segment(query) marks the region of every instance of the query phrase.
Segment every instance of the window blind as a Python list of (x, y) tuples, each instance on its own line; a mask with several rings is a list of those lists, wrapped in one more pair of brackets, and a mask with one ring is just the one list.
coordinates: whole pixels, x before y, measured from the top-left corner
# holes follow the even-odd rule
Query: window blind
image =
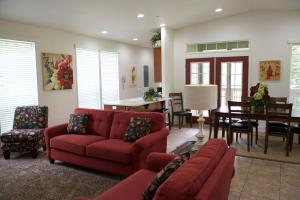
[(96, 50), (92, 50), (76, 48), (76, 53), (77, 72), (78, 92), (78, 103), (79, 107), (88, 108), (101, 108), (100, 89), (100, 83), (99, 76), (100, 78), (99, 65), (99, 52)]
[(31, 42), (12, 40), (4, 39), (0, 39), (0, 111), (1, 133), (12, 129), (13, 123), (14, 111), (17, 106), (28, 105), (38, 105), (37, 84), (36, 61), (35, 48), (35, 43)]
[(300, 46), (299, 44), (295, 45), (297, 44), (291, 46), (291, 58), (290, 77), (290, 100), (293, 104), (293, 109), (300, 110)]
[(119, 69), (118, 54), (117, 52), (113, 52), (101, 51), (101, 80), (102, 96), (102, 100), (104, 104), (107, 102), (120, 99), (119, 98)]

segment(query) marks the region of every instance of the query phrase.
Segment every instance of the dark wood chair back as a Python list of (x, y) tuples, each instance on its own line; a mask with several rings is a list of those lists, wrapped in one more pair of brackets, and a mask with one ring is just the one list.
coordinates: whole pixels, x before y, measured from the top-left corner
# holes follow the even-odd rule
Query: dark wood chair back
[(287, 101), (287, 97), (271, 97), (271, 101), (275, 103), (285, 103), (286, 105)]
[(177, 92), (179, 93), (169, 93), (169, 96), (171, 99), (170, 103), (171, 109), (172, 112), (181, 111), (185, 110), (184, 109), (183, 104), (184, 106), (183, 101), (183, 97), (182, 92)]
[(250, 125), (251, 113), (251, 103), (247, 101), (245, 102), (228, 101), (229, 119), (229, 123), (231, 126), (233, 119), (234, 119), (238, 118), (249, 122), (247, 123)]
[(242, 103), (243, 102), (250, 102), (251, 101), (251, 97), (243, 96), (241, 98)]
[(268, 126), (270, 122), (282, 122), (287, 123), (288, 127), (290, 127), (291, 117), (292, 112), (292, 108), (293, 104), (291, 103), (287, 104), (277, 103), (273, 103), (271, 104), (267, 104), (266, 107), (266, 125)]

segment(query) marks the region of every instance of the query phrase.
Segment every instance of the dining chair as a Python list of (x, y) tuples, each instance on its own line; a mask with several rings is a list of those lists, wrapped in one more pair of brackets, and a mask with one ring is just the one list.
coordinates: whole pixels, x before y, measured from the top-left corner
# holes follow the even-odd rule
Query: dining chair
[(183, 98), (182, 92), (177, 92), (179, 93), (169, 93), (169, 96), (171, 99), (170, 103), (171, 107), (172, 121), (172, 125), (174, 125), (174, 117), (177, 116), (178, 116), (179, 126), (179, 128), (180, 130), (183, 123), (183, 119), (184, 117), (186, 118), (188, 117), (190, 121), (190, 127), (192, 127), (192, 113), (190, 110), (184, 109)]
[[(292, 104), (272, 103), (266, 105), (266, 123), (265, 142), (265, 146), (264, 151), (265, 155), (267, 153), (269, 136), (277, 136), (286, 138), (286, 155), (289, 156), (290, 146), (290, 131), (291, 127), (290, 124), (291, 122)], [(277, 123), (283, 123), (287, 125), (285, 126), (281, 126), (273, 125)]]
[[(212, 129), (215, 128), (216, 128), (215, 119), (215, 115), (214, 111), (217, 109), (212, 109), (214, 110), (209, 110), (208, 112), (209, 116), (208, 121), (210, 127), (209, 134), (209, 139), (211, 139)], [(225, 132), (227, 136), (228, 132), (229, 120), (224, 118), (223, 119), (219, 119), (218, 125), (220, 126), (217, 126), (222, 128), (222, 138), (226, 137), (225, 136)]]
[[(233, 140), (233, 135), (235, 131), (237, 133), (235, 137), (238, 137), (238, 133), (243, 133), (247, 134), (247, 147), (248, 153), (250, 150), (250, 136), (251, 138), (251, 144), (252, 146), (253, 128), (251, 124), (251, 103), (249, 102), (244, 102), (228, 101), (229, 119), (229, 133), (227, 136), (227, 140), (229, 145), (231, 144)], [(244, 123), (239, 123), (234, 121), (234, 119), (239, 119), (244, 121)]]
[[(258, 140), (258, 127), (259, 125), (258, 120), (250, 120), (250, 123), (253, 128), (255, 128), (255, 144), (257, 144)], [(242, 103), (243, 102), (249, 102), (251, 101), (251, 97), (243, 96), (241, 98)], [(244, 123), (244, 121), (243, 120), (239, 120), (238, 123)], [(241, 138), (241, 133), (240, 136)], [(247, 121), (246, 122), (247, 124)]]

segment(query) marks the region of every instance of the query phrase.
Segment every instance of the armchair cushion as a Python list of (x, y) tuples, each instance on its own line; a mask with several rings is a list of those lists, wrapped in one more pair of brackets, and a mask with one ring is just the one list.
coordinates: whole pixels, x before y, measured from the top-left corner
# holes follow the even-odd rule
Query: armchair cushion
[(48, 107), (46, 106), (21, 106), (16, 108), (15, 112), (14, 119), (13, 129), (29, 129), (42, 128), (46, 128), (48, 125)]
[(142, 137), (149, 134), (151, 129), (151, 120), (150, 118), (132, 117), (129, 124), (126, 132), (125, 133), (124, 140), (129, 142), (133, 142)]
[(103, 140), (105, 140), (105, 138), (101, 136), (91, 135), (68, 134), (63, 134), (55, 137), (50, 140), (50, 147), (73, 153), (80, 155), (85, 155), (86, 150), (86, 146), (89, 144)]
[(43, 140), (43, 135), (44, 129), (13, 129), (13, 130), (6, 132), (1, 135), (1, 141), (4, 143), (12, 143), (29, 142), (36, 142), (41, 140), (42, 138)]
[(86, 132), (87, 125), (88, 121), (88, 115), (83, 113), (84, 114), (70, 114), (70, 117), (67, 129), (68, 133), (72, 133), (85, 134)]
[(87, 146), (87, 156), (103, 159), (109, 160), (122, 163), (131, 163), (132, 161), (132, 148), (134, 143), (128, 142), (123, 141), (125, 140), (115, 139), (108, 139), (110, 140), (106, 140), (93, 143)]

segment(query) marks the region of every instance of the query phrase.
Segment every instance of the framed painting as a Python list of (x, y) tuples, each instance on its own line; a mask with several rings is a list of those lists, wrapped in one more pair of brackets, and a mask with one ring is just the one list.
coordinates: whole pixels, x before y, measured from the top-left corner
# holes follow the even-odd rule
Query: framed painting
[(72, 57), (72, 55), (61, 54), (49, 53), (42, 53), (42, 63), (43, 83), (43, 87), (45, 91), (60, 90), (68, 89), (72, 89), (73, 81)]
[(131, 87), (135, 87), (136, 86), (137, 76), (137, 70), (135, 66), (131, 66), (130, 71), (130, 77), (129, 84)]
[(280, 60), (271, 60), (269, 61), (260, 61), (260, 80), (280, 80), (281, 70), (281, 64)]

